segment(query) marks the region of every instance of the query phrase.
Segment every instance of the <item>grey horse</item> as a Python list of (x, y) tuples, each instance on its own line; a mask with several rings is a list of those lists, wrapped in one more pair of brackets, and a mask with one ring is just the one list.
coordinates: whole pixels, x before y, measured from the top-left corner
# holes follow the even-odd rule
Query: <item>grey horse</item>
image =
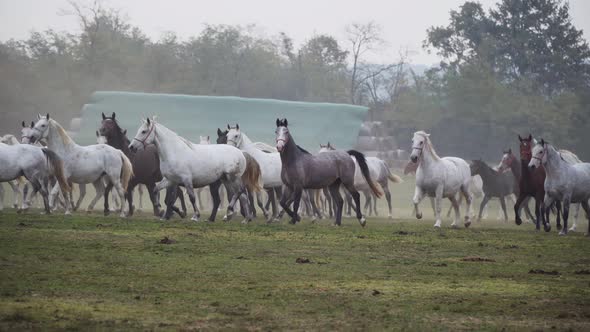
[[(336, 207), (336, 218), (335, 225), (341, 225), (343, 206), (343, 199), (339, 192), (340, 184), (351, 194), (356, 206), (356, 214), (360, 224), (364, 227), (367, 219), (361, 214), (360, 201), (360, 196), (354, 185), (355, 163), (349, 156), (354, 156), (357, 160), (362, 174), (376, 196), (381, 197), (382, 193), (378, 186), (371, 179), (364, 155), (358, 151), (352, 150), (348, 151), (336, 150), (314, 155), (297, 146), (289, 131), (287, 119), (276, 119), (276, 147), (280, 154), (282, 163), (281, 178), (288, 192), (284, 191), (280, 203), (283, 208), (291, 218), (291, 224), (301, 220), (297, 214), (303, 189), (320, 189), (328, 186)], [(293, 211), (288, 207), (293, 199)], [(312, 200), (312, 206), (316, 211), (315, 200)]]

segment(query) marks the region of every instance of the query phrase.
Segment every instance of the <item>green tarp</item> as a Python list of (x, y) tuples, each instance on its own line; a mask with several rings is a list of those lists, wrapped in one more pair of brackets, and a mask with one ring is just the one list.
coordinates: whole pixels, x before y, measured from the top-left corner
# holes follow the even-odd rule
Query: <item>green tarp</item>
[(226, 128), (228, 123), (234, 125), (238, 122), (241, 129), (254, 141), (261, 141), (274, 145), (276, 123), (276, 118), (287, 118), (292, 135), (298, 144), (315, 152), (320, 144), (329, 141), (336, 146), (344, 149), (353, 147), (356, 142), (360, 126), (368, 109), (364, 107), (342, 104), (296, 102), (276, 100), (233, 97), (198, 96), (182, 95), (117, 92), (100, 92), (93, 93), (88, 104), (83, 107), (81, 127), (75, 138), (79, 144), (92, 144), (96, 142), (95, 132), (100, 125), (101, 113), (110, 114), (114, 111), (121, 127), (127, 129), (130, 140), (135, 135), (141, 119), (155, 114), (159, 122), (191, 141), (198, 143), (200, 135), (210, 135), (213, 144), (217, 136), (217, 128)]

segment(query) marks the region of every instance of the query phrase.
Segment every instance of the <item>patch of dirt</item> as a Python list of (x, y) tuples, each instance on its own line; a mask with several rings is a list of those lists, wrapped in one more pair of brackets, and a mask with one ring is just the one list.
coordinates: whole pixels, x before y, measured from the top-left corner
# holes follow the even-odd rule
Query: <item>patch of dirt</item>
[(296, 259), (296, 263), (301, 264), (311, 263), (311, 261), (307, 258), (302, 258), (300, 257)]
[(503, 247), (505, 249), (519, 249), (521, 248), (517, 245), (508, 245)]
[(172, 244), (176, 243), (176, 240), (172, 239), (167, 236), (166, 236), (160, 240), (159, 243), (162, 244)]
[(529, 274), (535, 274), (552, 275), (560, 275), (560, 273), (559, 272), (555, 270), (551, 271), (547, 271), (540, 269), (531, 269), (529, 272)]
[(367, 237), (364, 235), (357, 235), (356, 238), (360, 239), (364, 239)]
[(234, 258), (236, 259), (243, 260), (247, 260), (248, 258), (244, 256), (238, 256)]
[(96, 225), (97, 228), (110, 227), (113, 225), (111, 224), (102, 224), (100, 223)]
[(590, 275), (590, 270), (580, 270), (578, 271), (573, 272), (578, 275)]
[(445, 263), (435, 263), (433, 264), (432, 265), (432, 266), (437, 267), (445, 267), (449, 266)]
[(401, 230), (402, 231), (395, 232), (394, 234), (398, 235), (402, 235), (402, 236), (414, 234), (414, 233)]
[(17, 223), (17, 226), (22, 227), (27, 227), (31, 225), (27, 224), (26, 224), (22, 222), (21, 221), (18, 225)]
[(577, 317), (574, 313), (568, 312), (562, 312), (558, 314), (557, 317), (559, 319), (575, 318)]
[(372, 293), (373, 296), (381, 295), (383, 293), (378, 290), (373, 290)]
[(462, 258), (461, 261), (470, 262), (497, 262), (493, 259), (482, 257), (474, 256), (470, 256), (468, 257)]

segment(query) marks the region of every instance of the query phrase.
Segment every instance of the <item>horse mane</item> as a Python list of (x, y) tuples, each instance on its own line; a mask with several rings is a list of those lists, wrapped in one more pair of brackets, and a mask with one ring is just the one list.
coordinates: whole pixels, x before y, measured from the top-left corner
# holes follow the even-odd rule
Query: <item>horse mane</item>
[(422, 131), (418, 131), (414, 134), (416, 134), (420, 135), (424, 137), (426, 142), (426, 148), (432, 155), (435, 160), (440, 160), (440, 158), (434, 149), (434, 148), (428, 134), (426, 132)]
[(61, 125), (56, 121), (52, 119), (48, 120), (56, 129), (64, 144), (65, 145), (75, 144), (74, 142)]
[(298, 145), (296, 143), (296, 146), (299, 150), (305, 154), (312, 154), (310, 153)]
[(577, 163), (582, 163), (581, 159), (574, 153), (568, 150), (564, 149), (559, 149), (558, 152), (563, 160), (565, 161), (564, 157), (563, 159), (563, 154), (567, 154), (573, 158)]

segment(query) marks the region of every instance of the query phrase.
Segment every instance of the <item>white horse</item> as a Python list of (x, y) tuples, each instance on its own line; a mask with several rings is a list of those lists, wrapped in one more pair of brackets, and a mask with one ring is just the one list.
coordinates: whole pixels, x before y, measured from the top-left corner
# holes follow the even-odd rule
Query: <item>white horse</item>
[(270, 152), (272, 147), (268, 148), (264, 151), (260, 149), (261, 143), (256, 144), (252, 142), (246, 134), (240, 130), (239, 125), (237, 124), (233, 128), (228, 125), (227, 144), (236, 147), (252, 156), (260, 165), (263, 185), (263, 187), (267, 192), (271, 200), (273, 212), (271, 217), (269, 216), (261, 201), (261, 196), (257, 193), (257, 202), (269, 222), (277, 213), (276, 203), (274, 199), (274, 193), (276, 188), (282, 188), (283, 183), (281, 179), (281, 169), (282, 165), (279, 152)]
[[(69, 183), (93, 183), (97, 195), (91, 202), (87, 209), (88, 213), (93, 210), (95, 203), (103, 196), (105, 188), (103, 180), (103, 175), (112, 183), (119, 196), (121, 202), (125, 201), (125, 194), (129, 180), (133, 175), (132, 164), (123, 152), (105, 144), (101, 144), (86, 146), (79, 146), (71, 139), (61, 125), (48, 115), (44, 116), (39, 115), (39, 119), (35, 125), (31, 137), (33, 143), (38, 140), (45, 139), (50, 149), (58, 154), (64, 163), (64, 173)], [(73, 201), (71, 192), (66, 194), (66, 214), (71, 214), (70, 207)], [(56, 196), (60, 190), (56, 184), (52, 191), (52, 196)], [(124, 206), (121, 210), (121, 216), (125, 217)], [(82, 192), (77, 202), (83, 199)]]
[(434, 197), (436, 222), (434, 226), (438, 228), (441, 226), (441, 221), (442, 197), (448, 198), (451, 202), (455, 211), (455, 217), (451, 226), (456, 227), (460, 218), (459, 205), (456, 196), (460, 191), (465, 197), (467, 207), (464, 226), (468, 228), (471, 224), (471, 212), (472, 196), (470, 190), (471, 173), (469, 164), (464, 159), (453, 157), (448, 157), (440, 158), (435, 152), (428, 134), (422, 131), (414, 132), (412, 143), (412, 152), (409, 156), (413, 163), (418, 163), (418, 168), (416, 172), (416, 183), (415, 192), (413, 200), (415, 213), (418, 219), (422, 219), (422, 214), (419, 210), (419, 204), (425, 196)]
[(48, 185), (50, 177), (54, 176), (58, 179), (58, 184), (64, 192), (71, 191), (64, 175), (63, 163), (57, 154), (48, 149), (24, 144), (9, 145), (0, 143), (0, 182), (5, 182), (14, 180), (20, 176), (24, 175), (33, 187), (34, 193), (39, 191), (43, 197), (45, 212), (50, 213), (48, 190)]
[[(20, 186), (23, 182), (21, 177), (19, 177), (15, 180), (7, 181), (8, 184), (11, 188), (13, 192), (13, 197), (14, 201), (13, 206), (15, 209), (19, 209), (19, 197), (22, 197), (22, 202), (24, 205), (25, 199), (23, 195), (23, 190), (21, 190)], [(8, 134), (0, 137), (0, 143), (11, 145), (15, 145), (20, 144), (17, 138), (14, 135)], [(3, 210), (4, 206), (3, 201), (4, 203), (4, 189), (2, 185), (0, 185), (0, 210)], [(26, 186), (26, 182), (24, 185)]]
[[(563, 210), (563, 218), (564, 226), (559, 235), (566, 235), (568, 231), (568, 222), (570, 203), (580, 203), (588, 218), (590, 218), (590, 210), (589, 204), (590, 196), (590, 163), (577, 163), (573, 165), (564, 160), (559, 152), (551, 145), (542, 140), (532, 148), (532, 158), (529, 163), (529, 167), (534, 168), (544, 166), (546, 173), (546, 178), (544, 183), (545, 195), (541, 214), (544, 226), (548, 221), (545, 220), (545, 209), (553, 204), (554, 201), (561, 201)], [(590, 236), (590, 219), (589, 223), (587, 236)]]
[[(246, 187), (253, 191), (259, 191), (259, 179), (260, 173), (255, 173), (247, 165), (246, 158), (242, 152), (234, 147), (222, 144), (206, 145), (195, 144), (183, 138), (164, 126), (149, 118), (143, 121), (129, 147), (132, 151), (145, 148), (146, 145), (155, 144), (160, 158), (160, 166), (162, 174), (165, 178), (163, 182), (174, 200), (177, 185), (183, 185), (186, 189), (193, 207), (194, 213), (192, 220), (199, 221), (200, 214), (195, 204), (195, 197), (193, 189), (209, 185), (214, 199), (214, 206), (209, 220), (214, 221), (219, 203), (218, 187), (221, 181), (224, 185), (231, 199), (224, 219), (229, 220), (233, 215), (235, 202), (239, 199), (241, 205), (246, 212), (246, 218), (242, 223), (246, 223), (252, 219), (249, 209), (248, 199), (245, 193)], [(172, 211), (169, 203), (165, 218), (170, 218)]]

